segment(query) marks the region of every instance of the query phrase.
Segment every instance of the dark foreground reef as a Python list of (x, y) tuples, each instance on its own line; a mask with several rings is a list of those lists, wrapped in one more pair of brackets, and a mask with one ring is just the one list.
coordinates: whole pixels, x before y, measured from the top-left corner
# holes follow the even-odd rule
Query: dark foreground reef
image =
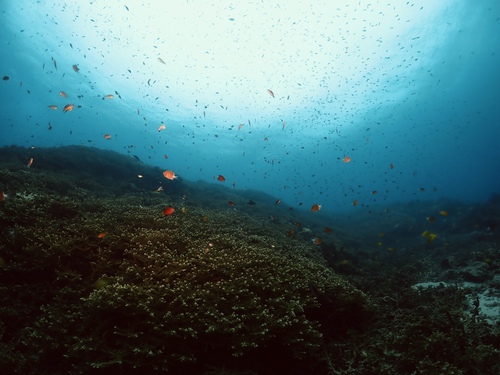
[[(500, 374), (499, 323), (486, 321), (479, 307), (470, 302), (462, 288), (442, 285), (424, 289), (415, 287), (425, 264), (420, 259), (395, 267), (389, 258), (382, 261), (367, 258), (359, 248), (350, 252), (349, 245), (342, 246), (342, 232), (318, 246), (303, 235), (288, 236), (290, 223), (279, 219), (271, 221), (266, 208), (249, 212), (226, 204), (207, 208), (205, 190), (185, 181), (165, 181), (159, 169), (143, 165), (134, 158), (92, 148), (74, 147), (28, 150), (12, 146), (0, 150), (0, 190), (7, 195), (0, 203), (0, 370), (4, 374), (321, 374)], [(492, 277), (498, 276), (498, 243), (487, 264)], [(167, 205), (176, 208), (172, 215), (162, 215)], [(224, 196), (225, 192), (209, 191), (210, 196)], [(29, 169), (25, 164), (32, 156), (35, 161)]]

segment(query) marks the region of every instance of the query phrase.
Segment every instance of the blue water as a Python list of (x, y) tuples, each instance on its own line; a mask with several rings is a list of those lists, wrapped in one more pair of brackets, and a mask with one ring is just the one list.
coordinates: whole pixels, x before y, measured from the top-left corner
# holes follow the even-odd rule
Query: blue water
[[(292, 206), (321, 204), (324, 211), (338, 212), (362, 210), (375, 204), (446, 198), (483, 202), (500, 189), (500, 4), (497, 0), (463, 1), (373, 3), (345, 1), (315, 2), (299, 5), (292, 2), (221, 2), (187, 1), (170, 7), (163, 2), (136, 1), (67, 3), (18, 0), (0, 4), (0, 76), (7, 77), (0, 82), (0, 145), (42, 146), (87, 145), (135, 155), (147, 163), (175, 171), (182, 179), (213, 181), (222, 173), (228, 187), (234, 182), (236, 189), (258, 189), (277, 197)], [(75, 104), (74, 110), (63, 114), (64, 105)], [(67, 99), (60, 96), (59, 91), (67, 92)]]

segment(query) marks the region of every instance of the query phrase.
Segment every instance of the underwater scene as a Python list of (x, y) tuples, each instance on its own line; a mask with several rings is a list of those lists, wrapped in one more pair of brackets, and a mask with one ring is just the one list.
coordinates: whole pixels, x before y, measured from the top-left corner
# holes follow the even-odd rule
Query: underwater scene
[(500, 374), (500, 2), (496, 0), (391, 1), (145, 0), (84, 0), (80, 1), (4, 0), (0, 3), (0, 284), (0, 374), (50, 374), (353, 375), (357, 374), (494, 375)]

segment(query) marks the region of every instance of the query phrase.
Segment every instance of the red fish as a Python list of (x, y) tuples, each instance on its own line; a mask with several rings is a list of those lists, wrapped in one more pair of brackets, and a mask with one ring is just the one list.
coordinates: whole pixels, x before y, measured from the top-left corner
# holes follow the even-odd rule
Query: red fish
[(222, 175), (218, 175), (217, 180), (221, 182), (224, 182), (226, 180), (224, 176)]
[(313, 212), (316, 212), (320, 210), (321, 209), (321, 205), (317, 204), (315, 204), (311, 207), (311, 211)]
[(164, 209), (163, 214), (165, 216), (169, 216), (173, 214), (175, 210), (172, 206), (169, 206)]
[(178, 179), (177, 178), (177, 177), (173, 171), (169, 170), (165, 170), (163, 173), (164, 177), (170, 180)]

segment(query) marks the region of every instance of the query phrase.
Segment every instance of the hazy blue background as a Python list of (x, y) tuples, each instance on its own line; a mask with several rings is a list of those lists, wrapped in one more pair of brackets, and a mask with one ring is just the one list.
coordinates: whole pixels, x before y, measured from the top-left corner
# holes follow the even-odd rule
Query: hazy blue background
[[(11, 79), (0, 81), (0, 145), (34, 146), (89, 145), (137, 155), (145, 162), (175, 171), (181, 178), (218, 182), (216, 176), (221, 174), (238, 189), (260, 189), (295, 207), (301, 201), (308, 210), (316, 202), (328, 211), (353, 210), (377, 203), (446, 197), (481, 202), (500, 189), (500, 0), (383, 1), (146, 1), (47, 1), (3, 0), (0, 5), (0, 75)], [(72, 112), (62, 113), (62, 108), (70, 102), (76, 106)], [(62, 90), (69, 94), (65, 100), (58, 93)], [(351, 163), (343, 163), (344, 155), (352, 158)], [(113, 94), (115, 99), (103, 100), (106, 94)], [(72, 64), (78, 64), (79, 72), (72, 71)], [(167, 130), (157, 131), (163, 122)], [(57, 112), (47, 108), (57, 104)]]

